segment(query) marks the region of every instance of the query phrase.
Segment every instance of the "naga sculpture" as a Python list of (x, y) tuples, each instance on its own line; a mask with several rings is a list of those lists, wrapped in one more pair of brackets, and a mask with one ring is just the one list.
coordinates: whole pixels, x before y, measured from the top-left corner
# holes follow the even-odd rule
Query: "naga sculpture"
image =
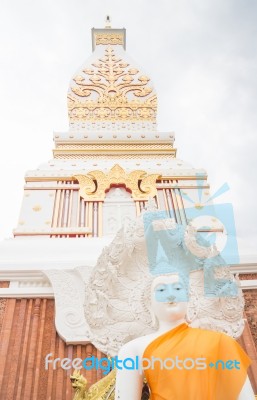
[[(87, 387), (87, 379), (76, 369), (70, 377), (73, 389), (76, 391), (74, 395), (73, 400), (114, 400), (115, 394), (116, 370), (112, 370), (108, 375), (100, 380), (96, 383), (92, 385), (88, 390)], [(149, 391), (148, 386), (145, 380), (142, 392), (142, 400), (149, 400)]]
[(115, 386), (116, 370), (114, 369), (106, 376), (99, 381), (94, 384), (87, 389), (87, 379), (77, 370), (74, 371), (70, 378), (72, 385), (73, 389), (75, 390), (75, 394), (73, 400), (114, 400)]

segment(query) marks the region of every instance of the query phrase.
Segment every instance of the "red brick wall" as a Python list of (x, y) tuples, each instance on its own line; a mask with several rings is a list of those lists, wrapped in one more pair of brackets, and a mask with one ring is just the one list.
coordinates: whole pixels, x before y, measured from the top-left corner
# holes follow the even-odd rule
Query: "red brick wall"
[(8, 288), (9, 287), (9, 283), (11, 282), (8, 281), (0, 281), (0, 288)]
[[(51, 368), (45, 371), (45, 356), (49, 353), (53, 353), (53, 358), (61, 357), (73, 359), (77, 357), (84, 358), (94, 355), (99, 358), (103, 356), (93, 345), (66, 345), (56, 332), (54, 321), (54, 300), (44, 299), (0, 299), (0, 399), (7, 400), (71, 400), (73, 396), (72, 389), (69, 378), (71, 370), (64, 370), (59, 366), (55, 371)], [(256, 346), (257, 290), (245, 290), (247, 323), (243, 334), (239, 342), (254, 362), (248, 373), (256, 394), (257, 392), (257, 355)], [(94, 368), (91, 372), (83, 370), (83, 375), (87, 378), (89, 386), (102, 377)]]
[[(54, 300), (42, 299), (9, 299), (4, 301), (4, 306), (0, 310), (0, 320), (3, 319), (0, 335), (0, 399), (7, 400), (70, 400), (73, 396), (72, 389), (69, 378), (71, 370), (64, 370), (59, 366), (55, 371), (51, 368), (45, 371), (45, 356), (49, 353), (53, 353), (53, 358), (61, 357), (62, 358), (67, 357), (73, 359), (77, 357), (84, 358), (94, 355), (100, 358), (103, 356), (93, 345), (66, 345), (56, 332), (54, 322)], [(89, 386), (102, 376), (96, 370), (88, 371), (83, 370), (83, 374), (88, 380)]]
[[(247, 320), (246, 328), (242, 337), (242, 344), (248, 354), (252, 360), (252, 365), (249, 372), (249, 376), (251, 380), (252, 385), (256, 394), (257, 394), (257, 289), (250, 289), (244, 290), (245, 308), (245, 316)], [(253, 279), (257, 279), (252, 277), (252, 276), (257, 274), (252, 274), (251, 277)], [(242, 279), (246, 279), (240, 277)]]
[[(257, 395), (257, 289), (246, 289), (248, 290), (243, 290), (245, 302), (245, 311), (246, 325), (242, 337), (238, 340), (247, 353), (252, 360), (252, 364), (249, 370), (249, 377), (255, 392)], [(257, 273), (246, 273), (239, 275), (240, 280), (250, 280), (257, 279)]]
[(254, 343), (250, 328), (250, 327), (247, 321), (246, 322), (246, 323), (244, 331), (242, 335), (238, 341), (243, 348), (251, 359), (252, 363), (248, 370), (248, 375), (252, 385), (255, 394), (257, 394), (257, 352), (256, 347)]
[(248, 273), (244, 274), (240, 274), (240, 280), (252, 280), (257, 279), (257, 273)]
[(244, 290), (245, 306), (245, 312), (250, 328), (256, 348), (257, 350), (257, 289), (251, 289), (247, 290)]
[(0, 298), (0, 331), (1, 333), (3, 323), (4, 317), (7, 301), (8, 300)]
[[(0, 298), (0, 333), (1, 331), (4, 318), (5, 310), (7, 302), (7, 300), (5, 299)], [(9, 286), (9, 282), (5, 281), (0, 281), (0, 288), (8, 288)]]

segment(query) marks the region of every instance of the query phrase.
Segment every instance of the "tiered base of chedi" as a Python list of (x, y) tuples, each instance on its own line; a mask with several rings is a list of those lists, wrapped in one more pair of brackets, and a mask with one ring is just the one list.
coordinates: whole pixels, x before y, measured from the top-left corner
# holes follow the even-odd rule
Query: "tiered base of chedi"
[[(106, 399), (108, 393), (113, 396), (114, 379), (113, 375), (88, 392), (88, 388), (104, 377), (100, 368), (84, 372), (88, 384), (71, 369), (63, 369), (57, 361), (56, 368), (45, 368), (46, 355), (53, 359), (113, 356), (125, 342), (154, 330), (155, 326), (148, 308), (148, 299), (145, 289), (148, 285), (149, 271), (141, 213), (145, 211), (149, 198), (154, 199), (151, 207), (166, 211), (168, 219), (186, 227), (189, 222), (188, 208), (200, 209), (210, 198), (206, 171), (195, 168), (177, 158), (173, 132), (158, 132), (156, 123), (157, 97), (151, 81), (126, 53), (125, 29), (113, 29), (108, 26), (104, 29), (92, 29), (93, 54), (74, 76), (68, 89), (68, 109), (70, 124), (68, 132), (54, 132), (53, 159), (25, 175), (24, 195), (18, 224), (14, 231), (14, 238), (3, 240), (0, 245), (0, 398), (26, 400), (34, 399), (71, 400), (74, 395), (70, 380), (73, 373), (73, 385), (77, 387), (76, 399)], [(212, 329), (222, 330), (236, 338), (243, 332), (242, 308), (243, 302), (242, 296), (228, 302), (206, 302), (202, 297), (202, 278), (197, 271), (192, 275), (193, 285), (188, 313), (191, 322)], [(247, 293), (246, 303), (257, 304), (257, 285), (254, 278), (255, 265), (249, 263), (242, 265), (232, 265), (232, 272), (242, 274), (241, 286)], [(257, 393), (257, 356), (250, 318), (240, 340), (254, 361), (249, 373), (253, 386)], [(210, 231), (218, 235), (222, 233), (221, 222), (212, 218)], [(99, 390), (103, 390), (103, 397), (99, 397)]]

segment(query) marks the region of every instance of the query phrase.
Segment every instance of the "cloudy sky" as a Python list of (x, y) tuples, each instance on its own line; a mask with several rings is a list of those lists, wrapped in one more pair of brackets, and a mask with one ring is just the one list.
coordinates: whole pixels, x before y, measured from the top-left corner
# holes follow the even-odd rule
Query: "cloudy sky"
[(69, 80), (76, 70), (91, 53), (91, 27), (104, 27), (106, 13), (111, 15), (113, 28), (127, 28), (127, 51), (144, 69), (153, 80), (157, 91), (159, 104), (158, 119), (159, 130), (175, 131), (178, 157), (197, 167), (207, 169), (212, 192), (216, 191), (225, 181), (230, 185), (229, 199), (234, 205), (239, 246), (242, 254), (257, 254), (257, 213), (256, 208), (257, 138), (257, 0), (67, 0), (2, 0), (0, 18), (0, 69), (0, 122), (1, 126), (0, 165), (1, 192), (0, 225), (0, 239), (11, 237), (18, 220), (22, 197), (25, 171), (34, 168), (51, 157), (53, 131), (68, 130), (66, 96)]

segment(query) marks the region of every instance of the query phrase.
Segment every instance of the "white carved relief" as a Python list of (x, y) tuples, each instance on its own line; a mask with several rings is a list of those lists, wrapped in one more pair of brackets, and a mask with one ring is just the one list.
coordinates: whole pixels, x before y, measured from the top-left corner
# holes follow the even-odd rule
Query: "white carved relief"
[(136, 210), (135, 203), (131, 197), (131, 194), (123, 188), (111, 188), (107, 194), (103, 206), (103, 234), (106, 235), (115, 234), (121, 227), (123, 223), (127, 223), (136, 217)]
[[(86, 343), (90, 341), (90, 330), (85, 319), (83, 310), (84, 296), (84, 283), (79, 272), (74, 269), (74, 271), (68, 272), (57, 270), (51, 270), (45, 271), (45, 273), (52, 285), (54, 291), (56, 312), (55, 321), (57, 333), (68, 343)], [(88, 271), (91, 267), (83, 267), (84, 271)]]
[(70, 133), (82, 132), (86, 132), (90, 131), (94, 132), (95, 131), (99, 132), (105, 131), (117, 133), (115, 132), (133, 132), (152, 131), (156, 132), (156, 123), (152, 122), (130, 122), (126, 121), (122, 122), (115, 122), (113, 123), (103, 120), (99, 122), (70, 122)]
[[(150, 301), (150, 285), (153, 278), (149, 272), (143, 224), (142, 218), (138, 218), (120, 229), (112, 243), (104, 249), (92, 271), (88, 284), (86, 284), (85, 308), (85, 316), (92, 333), (92, 343), (100, 350), (111, 355), (115, 355), (123, 344), (135, 338), (151, 332), (156, 329), (155, 322), (152, 318), (149, 307)], [(224, 332), (236, 338), (241, 335), (244, 325), (242, 315), (244, 303), (241, 289), (237, 297), (225, 298), (205, 298), (204, 293), (203, 270), (190, 273), (189, 292), (188, 320), (191, 325)], [(219, 277), (234, 279), (228, 267), (219, 267)], [(172, 223), (168, 224), (172, 230)]]

